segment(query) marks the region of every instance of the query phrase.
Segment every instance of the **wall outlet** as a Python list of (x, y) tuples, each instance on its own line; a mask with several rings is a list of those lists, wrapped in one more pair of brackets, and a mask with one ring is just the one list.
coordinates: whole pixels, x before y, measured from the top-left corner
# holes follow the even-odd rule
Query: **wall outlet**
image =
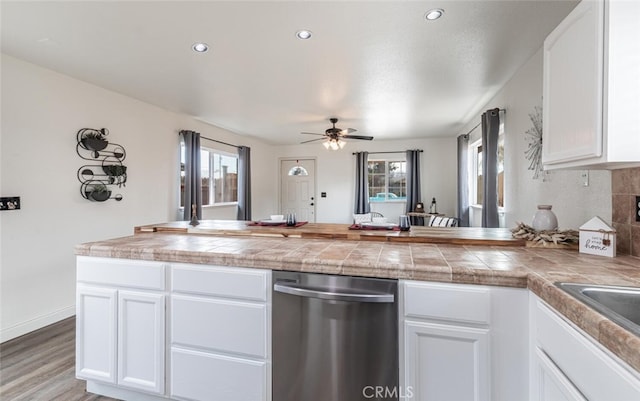
[(0, 210), (16, 210), (20, 209), (20, 197), (0, 197)]
[(635, 220), (636, 222), (640, 222), (640, 196), (636, 196), (635, 207)]

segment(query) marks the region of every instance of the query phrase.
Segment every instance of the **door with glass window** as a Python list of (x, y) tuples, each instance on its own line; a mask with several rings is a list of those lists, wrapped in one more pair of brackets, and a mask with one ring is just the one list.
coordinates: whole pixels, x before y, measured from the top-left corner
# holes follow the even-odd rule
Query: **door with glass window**
[(281, 179), (280, 212), (284, 214), (295, 213), (298, 221), (302, 221), (315, 222), (315, 205), (316, 201), (315, 188), (315, 159), (293, 159), (291, 160), (281, 160), (280, 172), (281, 170)]

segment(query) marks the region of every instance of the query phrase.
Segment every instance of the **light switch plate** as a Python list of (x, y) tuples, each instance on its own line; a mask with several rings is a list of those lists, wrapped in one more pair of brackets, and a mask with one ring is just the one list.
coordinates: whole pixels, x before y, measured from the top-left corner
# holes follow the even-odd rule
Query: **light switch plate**
[(580, 175), (582, 186), (587, 187), (589, 186), (589, 171), (587, 170), (583, 170), (585, 171), (581, 171)]
[(0, 210), (16, 210), (20, 209), (20, 197), (0, 197)]

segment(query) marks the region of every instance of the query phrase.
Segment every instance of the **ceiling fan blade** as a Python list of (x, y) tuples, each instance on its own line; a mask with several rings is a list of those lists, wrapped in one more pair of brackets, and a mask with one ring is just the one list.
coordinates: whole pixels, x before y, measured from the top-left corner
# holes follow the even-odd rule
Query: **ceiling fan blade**
[(318, 141), (326, 139), (324, 138), (316, 138), (318, 139), (313, 139), (301, 142), (299, 143), (302, 144)]
[(316, 135), (325, 136), (325, 134), (314, 133), (306, 132), (299, 132), (302, 134), (312, 135)]
[(368, 140), (372, 140), (375, 139), (371, 136), (353, 135), (343, 135), (342, 138), (351, 139)]
[(345, 135), (354, 132), (358, 131), (357, 130), (352, 128), (348, 128), (346, 129), (342, 129), (340, 132), (341, 135)]

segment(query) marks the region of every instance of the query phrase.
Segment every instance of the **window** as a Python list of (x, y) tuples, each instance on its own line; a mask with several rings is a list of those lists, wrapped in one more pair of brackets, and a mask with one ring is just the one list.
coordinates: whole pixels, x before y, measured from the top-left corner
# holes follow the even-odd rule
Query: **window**
[[(470, 151), (470, 158), (469, 156), (471, 174), (470, 175), (472, 182), (470, 186), (471, 189), (470, 194), (471, 198), (470, 203), (474, 205), (482, 205), (484, 200), (483, 187), (484, 182), (482, 169), (483, 155), (483, 149), (481, 144), (481, 140), (472, 143), (469, 147)], [(504, 208), (504, 137), (501, 125), (498, 143), (497, 174), (498, 206)]]
[(390, 160), (377, 160), (368, 162), (368, 174), (369, 196), (370, 202), (406, 201), (406, 161)]
[[(201, 147), (200, 155), (201, 159), (202, 201), (204, 206), (208, 206), (227, 203), (237, 202), (237, 186), (238, 156), (208, 148)], [(184, 208), (184, 176), (185, 154), (184, 145), (181, 145), (181, 191), (180, 206)]]
[(295, 166), (291, 168), (288, 173), (288, 176), (307, 176), (309, 175), (307, 170), (304, 167), (300, 166)]

